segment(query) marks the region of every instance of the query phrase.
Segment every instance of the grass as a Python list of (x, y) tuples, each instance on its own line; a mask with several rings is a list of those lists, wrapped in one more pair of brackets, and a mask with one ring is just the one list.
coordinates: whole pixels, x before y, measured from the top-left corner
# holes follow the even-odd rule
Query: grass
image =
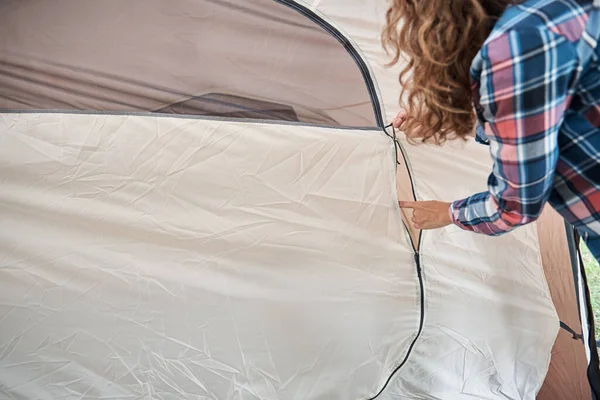
[(600, 266), (597, 260), (592, 255), (583, 242), (581, 248), (582, 255), (586, 271), (590, 293), (592, 306), (594, 312), (595, 326), (596, 339), (600, 341)]

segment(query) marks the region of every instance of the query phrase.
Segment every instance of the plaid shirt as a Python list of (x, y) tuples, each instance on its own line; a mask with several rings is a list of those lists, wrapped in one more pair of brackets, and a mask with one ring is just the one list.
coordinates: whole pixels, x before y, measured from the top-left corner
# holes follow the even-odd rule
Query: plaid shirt
[(477, 130), (479, 140), (488, 143), (494, 166), (488, 181), (488, 191), (454, 202), (450, 208), (454, 223), (464, 229), (488, 235), (498, 235), (538, 219), (547, 201), (569, 222), (590, 239), (588, 243), (596, 258), (600, 258), (600, 44), (600, 0), (530, 0), (507, 9), (473, 61), (471, 68), (475, 105), (480, 125)]

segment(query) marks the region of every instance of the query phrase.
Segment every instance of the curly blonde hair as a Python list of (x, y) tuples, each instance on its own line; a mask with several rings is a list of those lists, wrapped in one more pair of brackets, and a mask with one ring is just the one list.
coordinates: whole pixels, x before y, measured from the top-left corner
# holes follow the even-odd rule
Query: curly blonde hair
[(399, 81), (402, 87), (400, 102), (406, 113), (406, 119), (402, 127), (409, 137), (439, 144), (449, 139), (466, 137), (472, 135), (476, 119), (473, 107), (473, 98), (469, 71), (472, 60), (491, 31), (496, 20), (509, 5), (515, 4), (519, 0), (393, 0), (386, 14), (386, 25), (382, 34), (382, 41), (386, 50), (393, 58), (389, 65), (395, 64), (402, 58), (407, 61), (399, 76)]

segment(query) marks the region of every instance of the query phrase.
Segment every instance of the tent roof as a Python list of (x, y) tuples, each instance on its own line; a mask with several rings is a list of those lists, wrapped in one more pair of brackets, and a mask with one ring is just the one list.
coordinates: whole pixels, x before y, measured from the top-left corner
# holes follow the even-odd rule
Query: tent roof
[(373, 103), (357, 63), (337, 39), (305, 16), (287, 6), (271, 0), (252, 0), (241, 3), (222, 0), (174, 1), (150, 0), (80, 2), (58, 0), (51, 2), (11, 2), (3, 4), (0, 19), (0, 43), (2, 50), (0, 66), (0, 108), (13, 109), (135, 111), (299, 121), (328, 125), (377, 126)]

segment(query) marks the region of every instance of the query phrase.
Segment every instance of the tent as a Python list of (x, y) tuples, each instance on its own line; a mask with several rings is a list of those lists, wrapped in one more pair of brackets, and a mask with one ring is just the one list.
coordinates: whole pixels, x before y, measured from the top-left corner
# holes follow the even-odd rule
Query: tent
[(385, 0), (102, 0), (2, 0), (0, 8), (0, 399), (199, 399), (236, 400), (277, 399), (513, 399), (592, 399), (599, 391), (598, 363), (589, 295), (573, 229), (548, 208), (538, 222), (496, 239), (475, 235), (454, 228), (423, 232), (412, 229), (398, 208), (397, 199), (455, 199), (483, 189), (491, 167), (486, 148), (473, 142), (414, 146), (387, 127), (398, 107), (397, 67), (389, 68), (379, 38), (386, 6)]

